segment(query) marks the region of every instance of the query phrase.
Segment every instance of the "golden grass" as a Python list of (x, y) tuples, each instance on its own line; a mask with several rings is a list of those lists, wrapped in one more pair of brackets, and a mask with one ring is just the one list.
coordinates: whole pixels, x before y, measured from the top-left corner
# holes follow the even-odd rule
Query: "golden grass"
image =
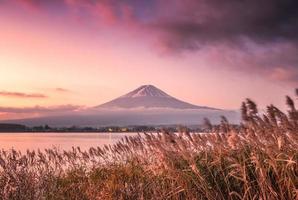
[(292, 99), (287, 96), (287, 103), (290, 109), (287, 115), (272, 105), (267, 107), (267, 113), (260, 114), (255, 103), (248, 99), (242, 105), (242, 115), (243, 121), (241, 126), (232, 126), (223, 116), (221, 125), (213, 126), (206, 119), (206, 133), (191, 133), (185, 128), (181, 128), (178, 134), (170, 133), (164, 130), (160, 133), (145, 133), (136, 137), (127, 137), (115, 145), (102, 148), (91, 148), (87, 151), (82, 151), (78, 148), (74, 148), (70, 151), (59, 151), (55, 149), (48, 149), (44, 152), (27, 151), (26, 155), (13, 150), (0, 152), (0, 199), (7, 199), (162, 199), (205, 199), (209, 200), (226, 199), (232, 199), (293, 200), (298, 199), (298, 113)]

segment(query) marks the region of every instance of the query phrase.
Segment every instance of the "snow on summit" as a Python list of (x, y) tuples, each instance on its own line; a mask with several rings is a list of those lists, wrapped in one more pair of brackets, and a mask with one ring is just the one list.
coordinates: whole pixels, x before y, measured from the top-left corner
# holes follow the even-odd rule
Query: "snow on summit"
[(148, 96), (157, 97), (170, 97), (170, 96), (161, 90), (152, 85), (144, 85), (140, 87), (127, 94), (121, 97), (133, 97), (131, 98), (140, 97)]

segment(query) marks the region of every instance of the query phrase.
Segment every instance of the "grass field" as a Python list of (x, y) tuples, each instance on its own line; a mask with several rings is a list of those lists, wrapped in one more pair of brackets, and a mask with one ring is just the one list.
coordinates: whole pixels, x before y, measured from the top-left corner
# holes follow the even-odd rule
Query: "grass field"
[(28, 151), (25, 155), (15, 151), (0, 151), (0, 199), (7, 199), (100, 199), (213, 199), (255, 199), (272, 200), (276, 199), (291, 200), (298, 199), (298, 113), (292, 99), (287, 96), (288, 114), (284, 113), (272, 105), (267, 107), (267, 113), (259, 113), (256, 104), (248, 99), (242, 105), (241, 111), (243, 120), (240, 126), (230, 125), (223, 116), (221, 125), (212, 126), (206, 119), (206, 133), (189, 133), (187, 128), (181, 128), (178, 134), (169, 133), (165, 130), (158, 134), (145, 133), (144, 135), (136, 137), (128, 137), (114, 146), (92, 148), (88, 151), (81, 151), (80, 148), (75, 148), (71, 151), (62, 151), (55, 149), (49, 149), (44, 152)]

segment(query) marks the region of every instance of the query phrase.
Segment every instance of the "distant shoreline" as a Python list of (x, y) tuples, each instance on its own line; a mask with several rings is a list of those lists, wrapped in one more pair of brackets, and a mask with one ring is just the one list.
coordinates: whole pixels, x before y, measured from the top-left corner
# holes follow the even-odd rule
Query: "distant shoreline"
[(124, 132), (116, 131), (111, 132), (107, 131), (106, 132), (102, 131), (0, 131), (0, 135), (2, 133), (138, 133), (143, 131), (128, 131)]
[(200, 132), (203, 130), (201, 126), (198, 125), (188, 126), (187, 127), (179, 125), (139, 125), (133, 126), (135, 125), (125, 126), (117, 126), (97, 127), (99, 128), (91, 127), (79, 127), (75, 126), (67, 127), (51, 127), (47, 125), (40, 126), (28, 127), (24, 125), (18, 124), (8, 124), (0, 123), (0, 133), (56, 133), (127, 133), (150, 132), (159, 132), (163, 129), (166, 129), (171, 132), (178, 132), (181, 127), (188, 130), (192, 132)]

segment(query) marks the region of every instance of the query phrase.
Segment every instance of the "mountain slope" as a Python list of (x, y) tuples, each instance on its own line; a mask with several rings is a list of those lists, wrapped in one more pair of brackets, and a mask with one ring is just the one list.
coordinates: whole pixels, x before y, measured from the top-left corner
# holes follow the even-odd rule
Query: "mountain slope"
[(144, 85), (120, 97), (108, 102), (101, 105), (94, 107), (97, 108), (123, 108), (128, 109), (141, 107), (146, 108), (163, 108), (186, 109), (216, 109), (207, 107), (194, 105), (180, 100), (173, 97), (152, 85)]

